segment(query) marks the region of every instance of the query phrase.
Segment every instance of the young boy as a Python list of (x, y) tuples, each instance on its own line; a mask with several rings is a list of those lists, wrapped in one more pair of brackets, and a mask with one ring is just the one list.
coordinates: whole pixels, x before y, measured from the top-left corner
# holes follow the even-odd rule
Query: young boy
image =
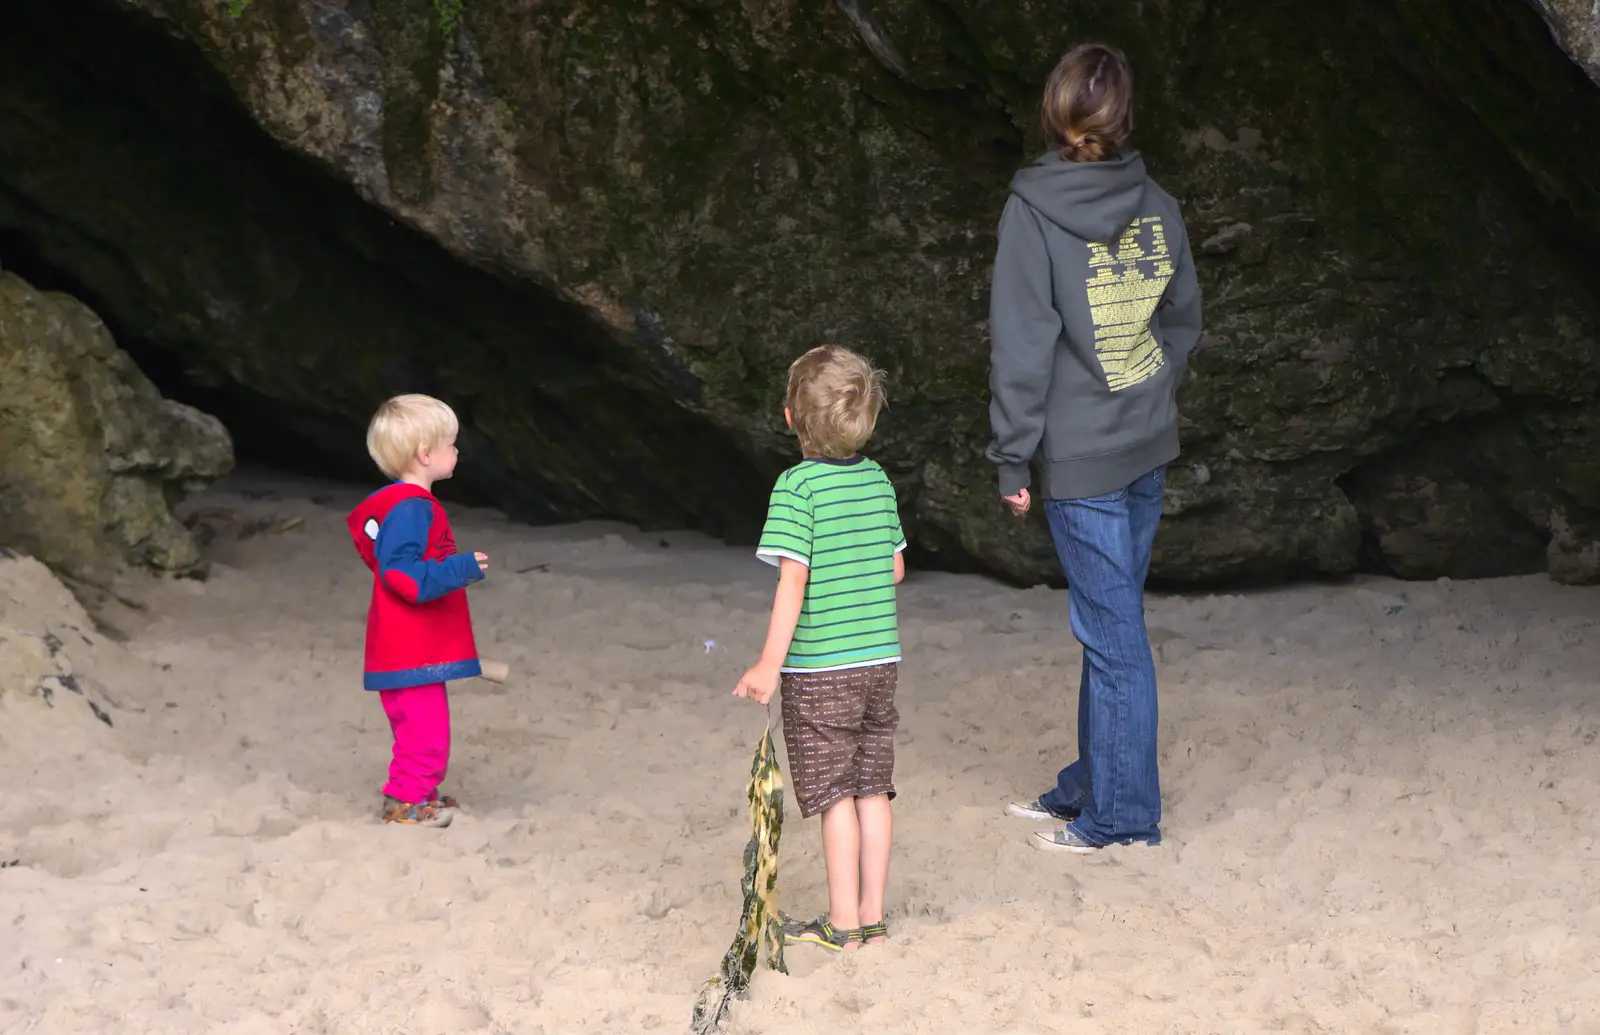
[(448, 405), (425, 395), (401, 395), (382, 404), (368, 426), (367, 447), (376, 465), (394, 482), (369, 496), (346, 519), (358, 553), (375, 575), (367, 625), (364, 688), (379, 693), (394, 736), (392, 762), (384, 791), (382, 821), (438, 827), (451, 824), (458, 802), (436, 792), (448, 768), (451, 735), (446, 680), (472, 678), (481, 674), (464, 587), (485, 577), (487, 555), (458, 553), (444, 509), (430, 492), (435, 482), (451, 477), (457, 462), (458, 419)]
[(743, 676), (733, 694), (766, 705), (780, 685), (782, 728), (794, 791), (803, 819), (821, 813), (829, 902), (827, 915), (786, 929), (786, 941), (814, 944), (837, 951), (885, 940), (884, 905), (892, 832), (894, 736), (899, 722), (894, 700), (900, 654), (895, 589), (904, 576), (903, 538), (894, 489), (881, 467), (858, 453), (871, 435), (884, 401), (883, 376), (860, 355), (832, 344), (809, 351), (790, 367), (784, 417), (799, 438), (804, 460), (780, 476), (773, 492), (757, 556), (781, 569), (766, 644), (760, 661)]

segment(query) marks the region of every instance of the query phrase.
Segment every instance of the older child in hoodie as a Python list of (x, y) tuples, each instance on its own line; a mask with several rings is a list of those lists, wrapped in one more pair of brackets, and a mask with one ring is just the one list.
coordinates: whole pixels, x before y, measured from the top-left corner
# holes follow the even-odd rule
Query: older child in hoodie
[(1034, 799), (1011, 803), (1008, 812), (1034, 821), (1065, 820), (1066, 827), (1033, 835), (1039, 848), (1086, 854), (1112, 844), (1159, 843), (1161, 810), (1157, 755), (1157, 686), (1143, 612), (1143, 590), (1162, 504), (1165, 466), (1179, 456), (1177, 390), (1201, 331), (1200, 295), (1180, 207), (1148, 177), (1141, 155), (1130, 147), (1133, 105), (1131, 72), (1121, 52), (1094, 43), (1069, 50), (1047, 81), (1041, 120), (1056, 149), (1016, 174), (1001, 220), (991, 302), (991, 445), (986, 455), (999, 469), (999, 492), (1015, 515), (1027, 514), (1037, 489), (1069, 587), (1071, 626), (1084, 649), (1079, 691), (1078, 758), (1058, 774), (1055, 786)]

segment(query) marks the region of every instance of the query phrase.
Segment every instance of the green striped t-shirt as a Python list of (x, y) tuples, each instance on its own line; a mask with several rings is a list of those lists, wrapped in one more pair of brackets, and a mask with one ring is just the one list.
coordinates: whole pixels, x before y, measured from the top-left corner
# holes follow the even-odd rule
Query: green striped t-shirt
[(893, 487), (882, 468), (871, 460), (859, 456), (849, 460), (811, 459), (781, 474), (771, 495), (768, 514), (756, 554), (775, 567), (785, 557), (809, 567), (803, 607), (783, 670), (807, 672), (839, 670), (892, 663), (900, 659), (894, 574), (894, 556), (906, 548)]

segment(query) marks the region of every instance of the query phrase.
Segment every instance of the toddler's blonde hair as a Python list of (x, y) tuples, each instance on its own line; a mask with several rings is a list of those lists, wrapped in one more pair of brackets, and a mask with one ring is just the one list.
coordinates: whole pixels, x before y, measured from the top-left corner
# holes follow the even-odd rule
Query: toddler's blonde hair
[(381, 471), (389, 477), (398, 479), (421, 449), (438, 447), (459, 433), (459, 421), (454, 411), (445, 403), (428, 395), (406, 394), (391, 398), (380, 406), (369, 423), (366, 440), (368, 452)]
[(872, 435), (878, 416), (886, 404), (885, 375), (862, 356), (842, 346), (829, 344), (814, 348), (797, 359), (790, 367), (785, 403), (805, 457), (845, 459), (855, 455)]

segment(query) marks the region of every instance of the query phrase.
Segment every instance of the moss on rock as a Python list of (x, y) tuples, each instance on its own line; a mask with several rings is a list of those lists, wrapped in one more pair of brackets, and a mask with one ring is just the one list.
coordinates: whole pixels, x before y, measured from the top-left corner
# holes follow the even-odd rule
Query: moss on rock
[(187, 406), (164, 399), (124, 352), (117, 348), (102, 321), (83, 304), (67, 296), (40, 292), (15, 275), (0, 271), (0, 547), (18, 548), (68, 575), (98, 584), (128, 564), (184, 574), (201, 568), (200, 552), (186, 529), (174, 519), (170, 506), (229, 471), (233, 462), (230, 437), (219, 421)]
[[(848, 340), (890, 370), (893, 404), (873, 448), (903, 492), (908, 530), (923, 549), (1031, 581), (1054, 572), (1043, 530), (1004, 517), (985, 462), (986, 299), (995, 223), (1011, 172), (1041, 146), (1031, 125), (1037, 87), (1061, 48), (1077, 38), (1104, 37), (1129, 50), (1140, 86), (1139, 138), (1157, 178), (1184, 203), (1207, 297), (1208, 342), (1184, 391), (1186, 445), (1154, 564), (1158, 577), (1182, 581), (1351, 570), (1363, 561), (1363, 537), (1394, 569), (1424, 575), (1478, 540), (1438, 547), (1461, 523), (1417, 515), (1432, 485), (1459, 485), (1418, 442), (1457, 435), (1462, 470), (1477, 472), (1470, 514), (1515, 514), (1539, 535), (1586, 543), (1595, 478), (1596, 297), (1576, 250), (1600, 241), (1593, 198), (1600, 95), (1565, 59), (1521, 0), (1174, 3), (912, 0), (851, 3), (697, 0), (474, 0), (448, 44), (420, 0), (361, 16), (297, 0), (262, 0), (235, 23), (208, 0), (135, 0), (182, 31), (264, 128), (402, 222), (583, 327), (567, 373), (626, 393), (627, 413), (584, 395), (586, 410), (551, 390), (537, 339), (511, 340), (467, 321), (452, 338), (452, 365), (409, 383), (441, 383), (465, 397), (498, 465), (556, 488), (574, 510), (730, 527), (728, 494), (634, 488), (647, 476), (703, 484), (682, 454), (734, 456), (743, 501), (790, 455), (777, 408), (787, 361), (820, 340)], [(408, 373), (377, 329), (350, 318), (347, 364), (311, 391), (265, 368), (281, 348), (321, 371), (329, 328), (295, 300), (256, 294), (235, 262), (217, 273), (162, 272), (300, 333), (150, 335), (280, 405), (340, 414)], [(673, 433), (637, 443), (610, 463), (565, 436), (613, 425), (632, 439), (639, 406), (669, 415)], [(1510, 434), (1548, 451), (1538, 479), (1511, 478)], [(1496, 571), (1530, 564), (1522, 549), (1502, 553)]]

